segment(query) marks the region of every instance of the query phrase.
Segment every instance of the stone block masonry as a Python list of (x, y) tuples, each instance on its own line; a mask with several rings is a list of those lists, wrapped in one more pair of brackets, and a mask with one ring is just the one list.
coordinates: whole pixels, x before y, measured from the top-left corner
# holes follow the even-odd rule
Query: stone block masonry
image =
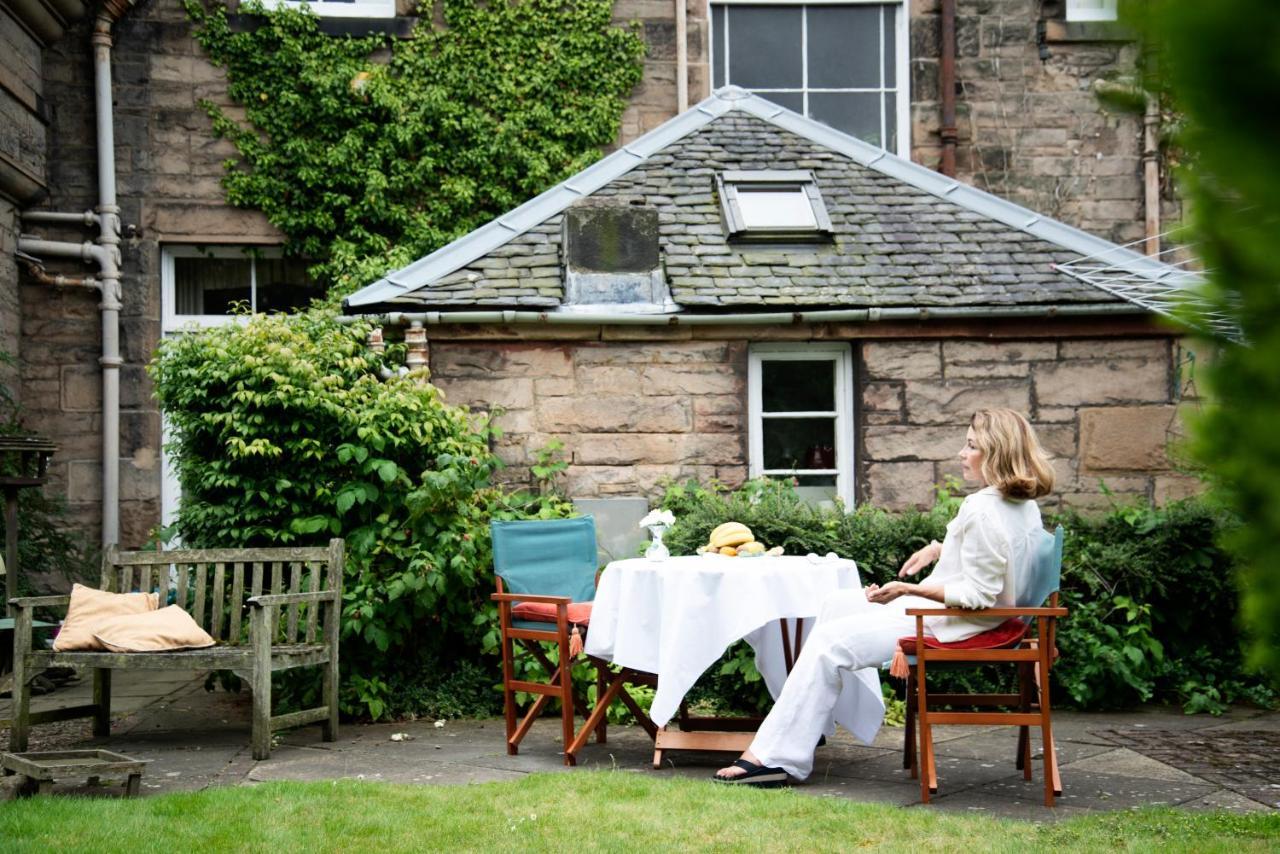
[[(1029, 414), (1046, 449), (1052, 454), (1059, 483), (1045, 505), (1095, 506), (1109, 503), (1105, 491), (1163, 501), (1198, 491), (1197, 481), (1179, 472), (1165, 447), (1180, 424), (1176, 386), (1171, 381), (1177, 342), (1166, 336), (1056, 340), (886, 339), (853, 342), (860, 377), (855, 401), (858, 499), (891, 509), (930, 506), (936, 485), (961, 474), (956, 456), (972, 411), (987, 407), (1010, 407)], [(746, 368), (749, 340), (671, 339), (630, 331), (626, 340), (521, 340), (516, 336), (432, 341), (432, 379), (452, 403), (495, 412), (504, 432), (495, 449), (506, 465), (500, 477), (510, 485), (534, 486), (531, 470), (539, 450), (558, 439), (569, 467), (561, 486), (573, 497), (655, 496), (663, 480), (695, 478), (737, 485), (748, 475)]]
[(663, 478), (713, 480), (737, 485), (746, 473), (746, 342), (519, 342), (436, 342), (432, 345), (432, 381), (444, 391), (449, 402), (477, 409), (502, 411), (497, 423), (505, 430), (495, 449), (506, 465), (500, 475), (507, 484), (532, 485), (531, 469), (540, 451), (557, 439), (563, 444), (562, 457), (571, 464), (562, 487), (575, 498), (657, 494)]
[(959, 474), (958, 453), (969, 417), (978, 408), (1011, 407), (1029, 415), (1045, 448), (1054, 456), (1058, 485), (1047, 503), (1090, 507), (1109, 503), (1103, 490), (1161, 501), (1198, 492), (1198, 481), (1178, 471), (1166, 447), (1181, 433), (1180, 388), (1173, 382), (1179, 350), (1176, 340), (1166, 337), (1019, 341), (878, 341), (861, 346), (860, 427), (861, 457), (860, 499), (889, 507), (927, 506), (933, 502), (935, 485)]

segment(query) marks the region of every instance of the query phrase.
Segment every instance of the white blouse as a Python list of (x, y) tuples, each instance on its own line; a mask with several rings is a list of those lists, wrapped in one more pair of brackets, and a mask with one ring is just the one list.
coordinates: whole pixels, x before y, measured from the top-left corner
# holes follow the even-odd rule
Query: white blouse
[[(932, 585), (942, 584), (946, 607), (971, 609), (1016, 606), (1018, 592), (1025, 589), (1030, 580), (1037, 551), (1037, 538), (1044, 535), (1040, 512), (1035, 500), (1006, 499), (994, 486), (988, 486), (966, 498), (956, 516), (948, 525), (939, 560), (926, 581)], [(925, 622), (936, 639), (945, 642), (962, 640), (998, 625), (1005, 618), (930, 617)]]

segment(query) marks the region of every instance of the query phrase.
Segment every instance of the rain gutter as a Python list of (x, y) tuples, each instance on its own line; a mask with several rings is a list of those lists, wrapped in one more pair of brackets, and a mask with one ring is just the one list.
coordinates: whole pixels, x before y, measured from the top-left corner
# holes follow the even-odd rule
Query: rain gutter
[(366, 319), (390, 326), (428, 326), (448, 324), (628, 325), (645, 326), (786, 325), (808, 323), (902, 321), (911, 320), (1027, 318), (1137, 314), (1150, 313), (1141, 306), (1126, 302), (1101, 304), (991, 307), (894, 307), (861, 309), (729, 314), (636, 314), (621, 312), (580, 313), (574, 312), (512, 310), (400, 312), (341, 316), (338, 323), (349, 324)]

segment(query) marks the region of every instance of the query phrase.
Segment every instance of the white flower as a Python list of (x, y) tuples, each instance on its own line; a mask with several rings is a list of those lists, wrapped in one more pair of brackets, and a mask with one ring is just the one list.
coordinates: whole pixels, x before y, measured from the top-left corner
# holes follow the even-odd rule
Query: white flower
[(671, 528), (675, 523), (675, 518), (672, 512), (668, 510), (651, 510), (639, 523), (639, 527), (646, 527), (653, 525), (661, 524)]

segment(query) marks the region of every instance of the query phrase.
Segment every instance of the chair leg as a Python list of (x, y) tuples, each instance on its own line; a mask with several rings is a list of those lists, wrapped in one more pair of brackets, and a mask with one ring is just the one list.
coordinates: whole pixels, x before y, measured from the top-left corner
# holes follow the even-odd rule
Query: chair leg
[(112, 672), (109, 668), (94, 668), (94, 686), (93, 690), (95, 711), (94, 716), (93, 733), (95, 737), (108, 737), (110, 733), (111, 686)]
[(12, 701), (9, 744), (9, 751), (16, 753), (27, 751), (30, 726), (29, 715), (30, 709), (31, 687), (29, 683), (31, 677), (25, 664), (24, 652), (15, 642), (13, 681), (11, 692)]
[(331, 654), (330, 660), (323, 665), (324, 669), (322, 679), (322, 695), (328, 710), (328, 716), (322, 724), (322, 740), (326, 742), (334, 742), (338, 739), (339, 727), (339, 666), (336, 654)]
[(514, 737), (516, 733), (516, 711), (515, 691), (510, 687), (514, 679), (513, 652), (513, 641), (505, 636), (502, 641), (504, 714), (507, 746), (507, 755), (517, 755), (519, 739)]
[(913, 780), (918, 776), (916, 760), (916, 746), (915, 695), (914, 676), (909, 673), (906, 682), (905, 698), (906, 702), (904, 729), (903, 760), (903, 769), (910, 769)]
[(918, 662), (916, 685), (919, 737), (918, 761), (922, 803), (929, 803), (931, 794), (937, 790), (936, 773), (934, 763), (931, 727), (928, 719), (927, 700), (927, 688), (923, 672), (923, 657)]
[[(1042, 646), (1041, 651), (1041, 658), (1036, 667), (1036, 679), (1039, 691), (1039, 701), (1043, 742), (1043, 757), (1045, 784), (1045, 806), (1053, 807), (1055, 794), (1061, 794), (1061, 787), (1052, 732), (1049, 678), (1048, 646)], [(1042, 622), (1040, 637), (1046, 637), (1043, 625), (1044, 618), (1040, 618)]]
[[(601, 661), (596, 661), (596, 703), (598, 708), (608, 688), (608, 674), (607, 665)], [(599, 723), (595, 729), (597, 743), (602, 744), (607, 743), (607, 713), (599, 716)]]
[[(1024, 780), (1030, 781), (1032, 777), (1031, 766), (1030, 726), (1019, 726), (1019, 734), (1016, 761), (1016, 767), (1023, 772)], [(1019, 707), (1019, 713), (1029, 713), (1032, 708), (1032, 692), (1033, 678), (1031, 668), (1024, 664), (1020, 664), (1018, 670), (1020, 702)]]
[(565, 765), (572, 766), (576, 764), (576, 756), (572, 748), (574, 740), (574, 720), (575, 712), (572, 691), (572, 660), (568, 651), (568, 643), (566, 639), (560, 646), (558, 667), (560, 676), (562, 732), (565, 761)]
[(255, 668), (252, 674), (252, 726), (251, 739), (252, 755), (255, 760), (262, 761), (270, 758), (271, 746), (271, 672), (269, 668)]

